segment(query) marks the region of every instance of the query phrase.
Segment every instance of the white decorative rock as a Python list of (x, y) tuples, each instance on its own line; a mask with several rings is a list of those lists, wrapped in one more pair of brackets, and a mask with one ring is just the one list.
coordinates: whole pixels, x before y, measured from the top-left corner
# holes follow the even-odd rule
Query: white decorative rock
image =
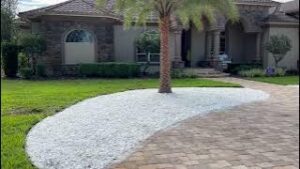
[(45, 119), (32, 128), (27, 137), (26, 149), (34, 165), (42, 169), (102, 169), (109, 164), (124, 158), (133, 151), (138, 144), (159, 130), (164, 129), (176, 123), (191, 117), (199, 115), (204, 115), (209, 112), (214, 110), (223, 109), (238, 105), (255, 101), (261, 101), (267, 99), (269, 95), (261, 91), (243, 88), (173, 88), (174, 94), (159, 94), (156, 89), (136, 90), (100, 96), (80, 102), (51, 117)]

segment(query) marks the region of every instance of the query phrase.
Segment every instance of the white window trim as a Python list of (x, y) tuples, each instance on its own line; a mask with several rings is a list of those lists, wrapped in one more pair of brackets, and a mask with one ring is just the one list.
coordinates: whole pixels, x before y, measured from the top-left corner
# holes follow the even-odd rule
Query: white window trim
[[(160, 56), (160, 53), (150, 53), (150, 55), (147, 55), (147, 53), (140, 53), (136, 52), (136, 62), (139, 63), (149, 63), (147, 62), (154, 64), (158, 64), (161, 62), (157, 61), (159, 62), (155, 61), (151, 61), (151, 55), (155, 55), (158, 56), (156, 55)], [(147, 56), (147, 61), (139, 61), (138, 57), (140, 56)]]

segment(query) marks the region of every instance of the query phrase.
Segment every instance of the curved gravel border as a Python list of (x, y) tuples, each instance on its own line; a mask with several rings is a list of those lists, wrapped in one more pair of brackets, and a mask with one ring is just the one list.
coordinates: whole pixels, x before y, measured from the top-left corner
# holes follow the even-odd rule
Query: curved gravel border
[(287, 87), (298, 88), (299, 90), (299, 85), (287, 85)]
[(121, 159), (134, 150), (138, 143), (144, 140), (159, 130), (166, 128), (178, 122), (196, 115), (203, 115), (213, 110), (228, 108), (234, 106), (255, 101), (259, 101), (267, 99), (269, 95), (261, 91), (251, 89), (239, 88), (175, 88), (173, 94), (158, 94), (157, 89), (135, 90), (101, 96), (86, 100), (68, 108), (61, 112), (53, 116), (46, 118), (31, 129), (27, 137), (26, 148), (28, 154), (33, 162), (38, 168), (45, 169), (84, 169), (82, 168), (102, 169), (109, 164)]

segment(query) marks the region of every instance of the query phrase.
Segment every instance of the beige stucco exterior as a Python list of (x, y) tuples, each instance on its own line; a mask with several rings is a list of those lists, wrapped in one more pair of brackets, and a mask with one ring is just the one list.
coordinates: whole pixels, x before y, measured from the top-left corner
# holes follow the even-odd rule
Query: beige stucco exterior
[[(135, 56), (136, 52), (135, 42), (136, 40), (143, 32), (153, 30), (158, 31), (158, 27), (157, 26), (137, 27), (125, 28), (124, 26), (120, 25), (115, 25), (114, 28), (114, 56), (115, 54), (114, 60), (117, 62), (135, 62), (136, 60)], [(175, 53), (175, 45), (174, 43), (175, 39), (174, 34), (175, 33), (171, 32), (169, 38), (170, 57), (174, 59)]]
[(194, 27), (192, 27), (191, 30), (191, 66), (197, 66), (197, 62), (203, 60), (205, 60), (206, 56), (205, 55), (206, 48), (205, 43), (206, 39), (206, 32), (203, 30), (198, 30)]
[[(297, 69), (297, 62), (299, 59), (299, 20), (277, 11), (280, 4), (270, 0), (257, 1), (249, 0), (237, 0), (237, 5), (240, 16), (239, 27), (232, 26), (224, 15), (216, 15), (216, 22), (209, 24), (206, 20), (202, 18), (204, 29), (199, 32), (192, 24), (185, 31), (178, 18), (171, 16), (171, 24), (169, 38), (169, 51), (171, 60), (173, 67), (178, 67), (189, 66), (196, 67), (200, 65), (204, 67), (213, 67), (218, 69), (219, 55), (225, 52), (233, 63), (240, 64), (261, 64), (265, 67), (274, 65), (273, 57), (269, 53), (265, 51), (263, 46), (269, 39), (271, 35), (287, 35), (292, 41), (293, 48), (279, 65), (291, 69)], [(87, 63), (110, 62), (137, 62), (135, 41), (138, 36), (145, 31), (150, 30), (159, 30), (157, 24), (157, 16), (152, 16), (147, 23), (147, 27), (134, 27), (126, 29), (122, 26), (122, 19), (117, 16), (104, 13), (92, 5), (86, 5), (86, 1), (82, 0), (71, 0), (66, 3), (62, 3), (52, 7), (48, 7), (26, 12), (20, 14), (20, 18), (24, 18), (29, 23), (31, 32), (40, 34), (45, 37), (47, 44), (47, 49), (40, 58), (40, 62), (50, 67), (54, 75), (62, 70), (57, 67), (62, 67), (71, 64), (76, 64), (80, 62)], [(63, 39), (69, 31), (76, 29), (90, 31), (94, 36), (94, 44), (66, 44)], [(159, 63), (152, 63), (152, 71), (159, 70)], [(190, 53), (191, 58), (187, 58), (187, 53)], [(224, 42), (225, 35), (225, 47), (223, 46)]]
[[(283, 67), (288, 69), (297, 70), (297, 62), (299, 59), (299, 28), (296, 26), (288, 26), (276, 25), (278, 26), (273, 26), (266, 29), (264, 43), (265, 44), (269, 39), (272, 35), (286, 35), (291, 40), (292, 48), (286, 55), (282, 61), (278, 63), (280, 67)], [(264, 58), (263, 63), (264, 67), (270, 66), (274, 66), (275, 64), (274, 59), (271, 53), (267, 52), (264, 48)]]
[(141, 27), (137, 27), (125, 28), (124, 26), (120, 25), (115, 25), (114, 28), (114, 50), (115, 58), (114, 56), (115, 61), (120, 62), (135, 62), (135, 49), (136, 51), (135, 42), (137, 38), (138, 38), (140, 34), (146, 31), (152, 30), (156, 30), (157, 32), (158, 28), (155, 26)]
[(71, 42), (67, 42), (69, 43), (65, 43), (65, 51), (64, 49), (65, 55), (64, 64), (68, 65), (84, 63), (94, 63), (96, 62), (95, 51), (95, 46), (94, 42), (75, 42), (77, 43)]

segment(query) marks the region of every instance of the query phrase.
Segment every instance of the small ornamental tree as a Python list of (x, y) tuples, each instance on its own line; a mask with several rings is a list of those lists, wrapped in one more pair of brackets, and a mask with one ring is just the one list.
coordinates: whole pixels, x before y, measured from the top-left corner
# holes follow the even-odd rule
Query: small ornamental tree
[(39, 55), (43, 53), (46, 49), (46, 42), (43, 37), (39, 36), (41, 35), (29, 34), (25, 34), (20, 38), (19, 42), (23, 51), (27, 57), (29, 66), (32, 68), (34, 74), (36, 71), (37, 60), (39, 56)]
[(267, 51), (271, 53), (274, 58), (275, 62), (275, 66), (278, 67), (278, 63), (282, 60), (291, 49), (292, 48), (291, 41), (287, 36), (283, 35), (277, 36), (279, 35), (275, 35), (271, 36), (269, 41), (266, 45), (265, 47)]

